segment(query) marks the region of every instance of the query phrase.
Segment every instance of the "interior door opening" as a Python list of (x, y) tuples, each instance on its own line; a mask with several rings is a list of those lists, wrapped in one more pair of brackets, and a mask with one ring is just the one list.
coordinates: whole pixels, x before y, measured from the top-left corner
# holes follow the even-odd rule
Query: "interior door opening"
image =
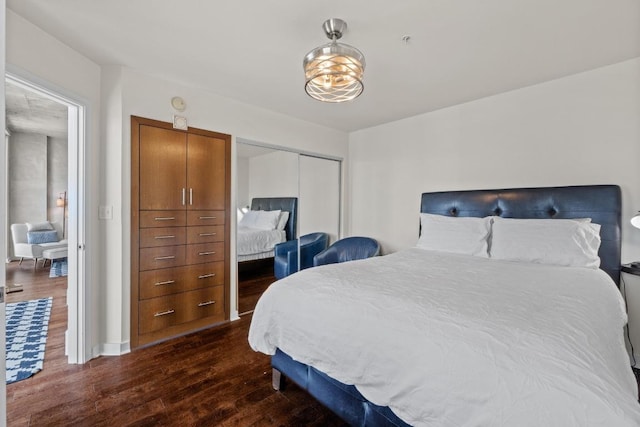
[[(66, 151), (63, 155), (66, 159), (66, 170), (62, 178), (58, 176), (53, 183), (47, 182), (45, 192), (49, 200), (45, 201), (46, 217), (62, 222), (64, 237), (67, 241), (67, 280), (66, 301), (67, 327), (64, 333), (65, 352), (68, 363), (85, 363), (91, 356), (91, 350), (87, 349), (85, 333), (88, 329), (84, 315), (86, 301), (84, 242), (85, 229), (84, 166), (86, 115), (86, 105), (47, 83), (33, 78), (25, 78), (16, 73), (7, 71), (5, 78), (6, 88), (10, 87), (23, 94), (23, 103), (28, 104), (27, 98), (42, 100), (42, 105), (59, 105), (66, 111), (66, 119), (63, 124), (66, 129)], [(13, 252), (10, 226), (13, 220), (6, 214), (5, 228), (7, 237), (7, 248), (3, 249), (7, 255), (8, 262)], [(7, 128), (11, 134), (10, 106), (7, 98)], [(7, 214), (15, 202), (8, 197), (4, 209)], [(40, 258), (35, 271), (42, 267), (44, 259)], [(7, 194), (10, 194), (11, 181), (7, 180)], [(48, 146), (51, 141), (45, 136), (44, 144)], [(32, 115), (45, 114), (32, 111)], [(52, 161), (59, 162), (59, 155)], [(13, 144), (9, 135), (9, 144)]]

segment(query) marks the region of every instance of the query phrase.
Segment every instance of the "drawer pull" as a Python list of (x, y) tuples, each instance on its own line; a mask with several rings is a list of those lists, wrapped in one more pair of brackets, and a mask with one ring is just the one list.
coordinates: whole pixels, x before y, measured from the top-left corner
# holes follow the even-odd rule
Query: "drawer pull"
[(158, 312), (154, 314), (154, 317), (159, 317), (175, 313), (175, 310), (171, 309), (163, 312)]
[(203, 256), (212, 255), (216, 253), (215, 251), (211, 251), (207, 252), (199, 252), (198, 254), (199, 256)]
[(161, 236), (156, 236), (153, 238), (158, 239), (170, 239), (175, 238), (175, 235), (163, 235)]
[(156, 282), (154, 285), (156, 286), (167, 285), (175, 283), (175, 281), (173, 280), (166, 280), (168, 281)]
[(201, 233), (198, 235), (202, 237), (205, 236), (214, 236), (218, 233)]
[(217, 274), (213, 273), (209, 273), (211, 274), (206, 274), (198, 276), (198, 279), (203, 279), (211, 277), (213, 277)]
[(175, 220), (175, 217), (155, 217), (154, 220), (159, 221), (164, 221)]
[(215, 304), (216, 301), (212, 300), (209, 301), (198, 303), (198, 307), (202, 307), (210, 305)]
[(173, 256), (164, 256), (160, 257), (156, 257), (153, 259), (158, 260), (165, 260), (174, 259), (177, 257)]
[(199, 219), (204, 220), (215, 219), (218, 217), (212, 216), (200, 216)]

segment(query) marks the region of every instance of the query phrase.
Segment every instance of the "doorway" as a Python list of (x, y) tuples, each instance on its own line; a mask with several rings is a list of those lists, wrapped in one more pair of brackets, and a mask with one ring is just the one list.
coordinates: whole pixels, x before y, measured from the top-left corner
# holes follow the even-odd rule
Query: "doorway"
[[(85, 331), (89, 330), (86, 324), (85, 313), (86, 292), (85, 287), (85, 265), (84, 246), (85, 226), (84, 167), (86, 116), (86, 105), (63, 93), (52, 85), (33, 78), (26, 78), (14, 72), (7, 71), (5, 78), (5, 87), (14, 89), (36, 99), (42, 100), (43, 104), (58, 105), (66, 113), (66, 150), (66, 170), (63, 177), (57, 177), (46, 192), (46, 199), (53, 199), (46, 202), (46, 217), (55, 219), (62, 222), (64, 236), (67, 241), (67, 283), (65, 291), (67, 324), (63, 340), (67, 364), (85, 363), (91, 356), (86, 347)], [(12, 219), (7, 215), (7, 223), (3, 225), (6, 231), (8, 247), (3, 249), (8, 256), (13, 253), (10, 228)], [(8, 213), (12, 201), (8, 198), (4, 210)], [(10, 182), (5, 175), (7, 185), (6, 194), (12, 194), (9, 190)], [(7, 128), (11, 133), (11, 122), (7, 120)], [(59, 140), (56, 151), (61, 150)], [(63, 185), (67, 187), (58, 188)]]

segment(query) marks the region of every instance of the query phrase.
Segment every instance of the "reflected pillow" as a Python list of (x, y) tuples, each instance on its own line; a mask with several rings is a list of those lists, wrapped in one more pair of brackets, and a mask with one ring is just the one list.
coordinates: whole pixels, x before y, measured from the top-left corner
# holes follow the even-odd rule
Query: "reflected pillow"
[(255, 222), (258, 215), (258, 211), (250, 211), (252, 210), (245, 212), (238, 224), (238, 226), (251, 228), (252, 226)]
[(285, 211), (281, 211), (276, 229), (279, 230), (284, 230), (287, 224), (287, 222), (289, 218), (289, 212)]
[(281, 211), (280, 210), (268, 211), (261, 211), (249, 211), (244, 215), (239, 224), (239, 226), (257, 229), (268, 230), (275, 230), (279, 220)]
[(33, 231), (50, 230), (54, 230), (54, 228), (51, 224), (50, 222), (46, 221), (42, 222), (31, 223), (27, 222), (26, 224), (27, 228), (27, 231)]
[(421, 213), (421, 235), (418, 242), (417, 247), (423, 249), (453, 253), (464, 254), (483, 257), (488, 257), (488, 238), (491, 228), (491, 217), (482, 218), (470, 217), (454, 217)]
[(27, 231), (27, 244), (38, 244), (45, 243), (58, 242), (58, 236), (57, 231), (53, 230), (46, 230), (42, 231)]
[(494, 217), (492, 228), (492, 233), (490, 253), (491, 258), (497, 259), (566, 266), (596, 268), (600, 267), (600, 260), (598, 253), (601, 241), (599, 224), (591, 223), (589, 219), (518, 219)]

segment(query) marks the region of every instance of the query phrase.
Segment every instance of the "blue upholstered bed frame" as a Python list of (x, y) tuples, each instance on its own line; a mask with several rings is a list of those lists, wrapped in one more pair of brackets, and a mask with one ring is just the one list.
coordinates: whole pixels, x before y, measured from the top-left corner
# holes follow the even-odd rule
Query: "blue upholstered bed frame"
[[(601, 260), (601, 268), (611, 276), (615, 283), (619, 284), (620, 270), (621, 234), (620, 230), (621, 212), (621, 196), (620, 187), (613, 185), (601, 185), (597, 186), (582, 186), (489, 190), (460, 191), (427, 193), (422, 194), (420, 212), (456, 216), (482, 217), (492, 215), (513, 218), (592, 218), (592, 221), (601, 225), (601, 236), (602, 242), (599, 253)], [(388, 408), (375, 405), (365, 399), (354, 386), (346, 385), (307, 365), (295, 361), (285, 353), (278, 350), (272, 358), (273, 376), (273, 385), (276, 390), (281, 388), (281, 374), (295, 382), (352, 426), (408, 426)]]
[(251, 204), (251, 210), (263, 210), (268, 211), (277, 210), (286, 211), (290, 213), (289, 219), (285, 228), (287, 241), (295, 239), (297, 235), (297, 227), (298, 199), (295, 197), (273, 197), (271, 198), (253, 198)]

